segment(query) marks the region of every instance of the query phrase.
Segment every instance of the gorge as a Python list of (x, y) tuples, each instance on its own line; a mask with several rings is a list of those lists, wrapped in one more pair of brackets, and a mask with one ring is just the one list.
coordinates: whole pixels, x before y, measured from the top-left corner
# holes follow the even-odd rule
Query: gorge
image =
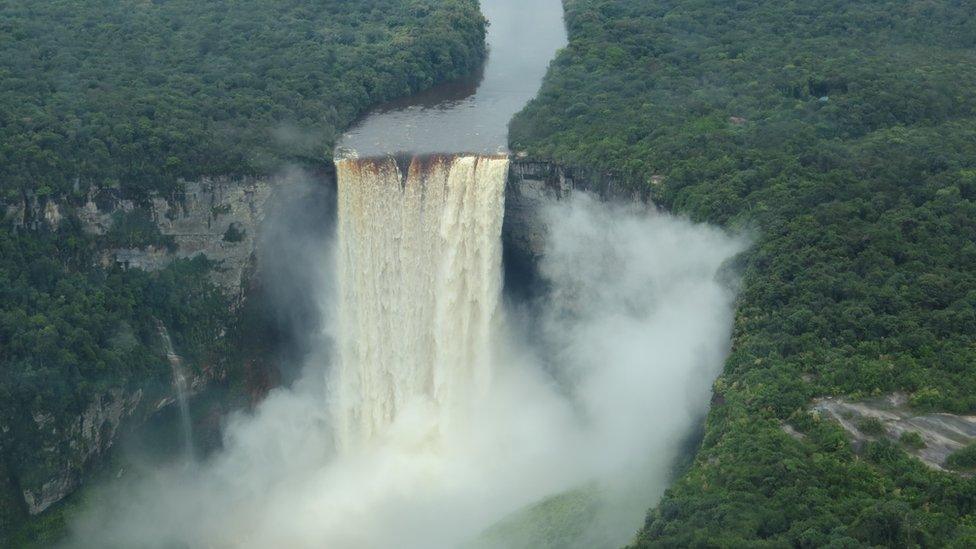
[(195, 548), (264, 547), (526, 549), (717, 547), (976, 547), (976, 23), (972, 3), (947, 0), (806, 1), (644, 0), (6, 0), (0, 3), (0, 548)]
[[(504, 297), (500, 256), (506, 159), (459, 155), (413, 159), (404, 176), (394, 159), (340, 160), (339, 218), (333, 259), (322, 263), (320, 296), (327, 334), (339, 351), (314, 354), (298, 383), (272, 392), (253, 414), (233, 417), (226, 428), (224, 448), (194, 468), (157, 469), (147, 477), (124, 479), (107, 490), (74, 526), (75, 539), (122, 547), (134, 545), (345, 547), (611, 547), (626, 543), (639, 525), (646, 509), (667, 483), (674, 460), (701, 417), (727, 345), (733, 298), (719, 270), (744, 244), (718, 231), (647, 211), (639, 204), (605, 204), (582, 192), (544, 202), (535, 210), (546, 233), (538, 267), (547, 296), (532, 306)], [(539, 505), (556, 510), (559, 537), (551, 538), (553, 523), (533, 518)]]
[[(616, 190), (611, 179), (570, 178), (561, 167), (508, 158), (506, 122), (535, 93), (549, 57), (564, 40), (559, 2), (537, 2), (529, 12), (512, 0), (483, 2), (489, 21), (489, 58), (473, 95), (436, 100), (436, 89), (417, 100), (381, 107), (356, 124), (337, 145), (335, 230), (306, 248), (312, 286), (303, 290), (322, 316), (318, 342), (294, 383), (275, 389), (252, 411), (227, 418), (221, 448), (199, 463), (161, 467), (109, 483), (72, 524), (71, 544), (104, 546), (367, 547), (616, 547), (629, 541), (646, 511), (668, 484), (673, 464), (705, 413), (711, 386), (728, 348), (735, 274), (723, 266), (746, 246), (743, 239), (658, 212), (637, 194)], [(552, 539), (550, 523), (531, 518), (543, 506), (574, 527)], [(503, 258), (520, 257), (530, 275), (521, 281)], [(585, 191), (601, 188), (600, 198)]]

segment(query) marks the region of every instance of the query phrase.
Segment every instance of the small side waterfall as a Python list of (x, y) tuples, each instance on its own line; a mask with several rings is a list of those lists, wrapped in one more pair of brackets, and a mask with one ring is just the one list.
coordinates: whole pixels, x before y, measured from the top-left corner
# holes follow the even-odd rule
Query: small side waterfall
[(405, 414), (435, 435), (464, 416), (464, 407), (485, 392), (490, 381), (491, 344), (499, 314), (501, 287), (501, 231), (508, 160), (505, 156), (437, 155), (413, 158), (402, 168), (393, 157), (338, 161), (338, 191), (339, 365), (336, 385), (338, 404), (336, 413), (339, 445), (345, 447), (370, 439)]
[(191, 420), (188, 401), (188, 391), (187, 378), (182, 359), (175, 351), (168, 331), (162, 322), (157, 321), (157, 330), (163, 342), (167, 359), (171, 367), (172, 377), (172, 384), (175, 394), (179, 412), (183, 443), (184, 455), (186, 463), (194, 462), (194, 449)]

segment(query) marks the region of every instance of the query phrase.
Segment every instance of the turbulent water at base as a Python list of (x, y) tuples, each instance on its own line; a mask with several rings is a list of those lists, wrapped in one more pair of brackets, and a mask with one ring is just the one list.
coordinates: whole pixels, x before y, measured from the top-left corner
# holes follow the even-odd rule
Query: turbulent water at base
[(342, 448), (373, 438), (402, 414), (424, 418), (437, 430), (465, 417), (464, 407), (486, 391), (491, 378), (492, 340), (499, 313), (501, 286), (501, 231), (508, 160), (504, 157), (438, 155), (414, 158), (402, 169), (393, 157), (338, 161), (338, 245), (337, 270), (339, 293), (338, 323), (339, 355), (337, 386), (337, 434)]

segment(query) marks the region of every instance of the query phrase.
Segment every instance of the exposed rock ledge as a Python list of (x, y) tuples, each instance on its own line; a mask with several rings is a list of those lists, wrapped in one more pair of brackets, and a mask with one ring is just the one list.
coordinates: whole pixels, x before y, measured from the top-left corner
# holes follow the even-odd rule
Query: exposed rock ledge
[[(276, 190), (289, 184), (290, 176), (279, 177), (207, 178), (184, 183), (184, 192), (177, 197), (155, 197), (149, 201), (149, 214), (163, 236), (172, 237), (176, 245), (175, 249), (159, 246), (107, 249), (102, 254), (101, 263), (106, 266), (114, 262), (123, 266), (151, 271), (163, 268), (175, 259), (204, 255), (218, 264), (212, 275), (213, 281), (230, 295), (239, 298), (246, 285), (247, 272), (251, 264), (261, 226), (275, 198)], [(18, 230), (40, 230), (57, 227), (71, 211), (76, 214), (86, 232), (101, 236), (112, 228), (115, 213), (132, 211), (139, 208), (134, 201), (120, 195), (116, 189), (92, 189), (80, 205), (64, 200), (41, 199), (29, 193), (14, 203), (0, 204), (4, 220)]]
[[(941, 413), (918, 414), (909, 409), (907, 395), (896, 393), (885, 397), (860, 401), (853, 401), (841, 398), (821, 398), (814, 401), (813, 409), (818, 412), (839, 422), (852, 438), (856, 447), (881, 436), (897, 442), (903, 433), (913, 431), (919, 433), (926, 445), (920, 449), (904, 448), (908, 452), (917, 457), (925, 464), (937, 470), (943, 470), (947, 456), (976, 439), (976, 416), (964, 416)], [(884, 431), (880, 436), (863, 432), (861, 422), (870, 418), (880, 421)]]
[[(127, 393), (119, 389), (111, 389), (91, 402), (80, 416), (73, 417), (60, 429), (53, 415), (35, 411), (32, 416), (39, 432), (51, 434), (50, 444), (41, 449), (37, 458), (45, 461), (54, 458), (61, 466), (40, 485), (23, 484), (23, 497), (30, 515), (40, 513), (63, 498), (75, 488), (80, 480), (77, 468), (110, 447), (118, 430), (125, 419), (136, 410), (143, 398), (143, 390)], [(56, 446), (62, 440), (67, 441), (71, 456), (63, 456)]]
[[(152, 200), (150, 209), (153, 220), (163, 235), (172, 237), (177, 245), (176, 250), (151, 246), (144, 249), (116, 249), (108, 251), (103, 257), (103, 263), (115, 262), (127, 267), (154, 270), (162, 268), (175, 259), (204, 255), (219, 264), (212, 274), (213, 281), (231, 295), (239, 298), (245, 285), (245, 273), (254, 252), (258, 233), (274, 189), (287, 180), (275, 178), (245, 178), (237, 180), (226, 178), (215, 178), (186, 183), (183, 195), (176, 202), (157, 197)], [(133, 208), (132, 201), (118, 200), (107, 209), (100, 209), (91, 196), (78, 213), (87, 231), (96, 234), (104, 234), (111, 226), (113, 213), (119, 209), (128, 210)], [(234, 239), (225, 238), (231, 229), (236, 234)]]

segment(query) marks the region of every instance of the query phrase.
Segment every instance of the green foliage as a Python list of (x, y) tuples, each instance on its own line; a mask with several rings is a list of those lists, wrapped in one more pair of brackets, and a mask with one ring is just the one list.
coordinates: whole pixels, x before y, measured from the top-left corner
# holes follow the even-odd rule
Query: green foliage
[(949, 468), (960, 470), (971, 470), (976, 469), (976, 443), (972, 443), (954, 452), (947, 457), (946, 464)]
[[(567, 549), (580, 547), (597, 548), (606, 540), (599, 539), (605, 530), (600, 523), (601, 500), (598, 486), (585, 486), (541, 500), (515, 512), (488, 528), (473, 542), (465, 545), (463, 549), (484, 549), (504, 547), (508, 549)], [(598, 530), (600, 534), (595, 534), (592, 530)]]
[(921, 434), (916, 431), (904, 431), (899, 438), (899, 441), (905, 446), (911, 449), (920, 449), (926, 447), (926, 444)]
[(870, 417), (859, 420), (856, 427), (863, 433), (870, 436), (881, 436), (886, 432), (883, 423), (878, 418)]
[(136, 208), (129, 211), (118, 211), (113, 216), (113, 223), (100, 242), (104, 246), (114, 248), (144, 248), (151, 245), (158, 246), (163, 246), (171, 250), (175, 250), (175, 242), (171, 236), (162, 235), (157, 225), (153, 220), (148, 210), (141, 208)]
[(158, 273), (113, 268), (106, 271), (90, 268), (95, 260), (93, 239), (68, 222), (57, 233), (13, 234), (0, 228), (0, 360), (5, 372), (0, 381), (1, 407), (17, 409), (16, 403), (29, 406), (49, 398), (69, 403), (83, 394), (134, 379), (151, 379), (166, 371), (163, 358), (155, 349), (157, 319), (169, 328), (175, 344), (188, 358), (201, 358), (215, 341), (220, 327), (226, 323), (227, 301), (205, 276), (211, 267), (205, 257), (177, 261)]
[(225, 241), (235, 243), (243, 240), (246, 232), (238, 223), (230, 223), (222, 238)]
[[(716, 389), (723, 397), (710, 413), (702, 448), (694, 467), (669, 490), (639, 536), (638, 546), (755, 546), (958, 545), (973, 537), (974, 481), (928, 470), (886, 440), (865, 447), (866, 461), (853, 455), (844, 434), (803, 412), (812, 396), (830, 394), (864, 397), (902, 390), (919, 409), (976, 413), (976, 157), (976, 22), (967, 3), (827, 0), (734, 2), (715, 0), (565, 0), (570, 43), (551, 66), (539, 97), (510, 123), (512, 150), (613, 176), (618, 182), (647, 186), (656, 203), (691, 218), (753, 233), (756, 242), (745, 258), (731, 353)], [(778, 428), (785, 419), (806, 435), (797, 441)]]
[(46, 2), (14, 0), (0, 3), (0, 193), (32, 189), (43, 195), (82, 192), (89, 186), (119, 186), (130, 197), (176, 191), (178, 178), (265, 173), (289, 162), (322, 162), (340, 131), (369, 106), (469, 73), (484, 56), (484, 22), (475, 0), (291, 0), (145, 1), (57, 0)]

